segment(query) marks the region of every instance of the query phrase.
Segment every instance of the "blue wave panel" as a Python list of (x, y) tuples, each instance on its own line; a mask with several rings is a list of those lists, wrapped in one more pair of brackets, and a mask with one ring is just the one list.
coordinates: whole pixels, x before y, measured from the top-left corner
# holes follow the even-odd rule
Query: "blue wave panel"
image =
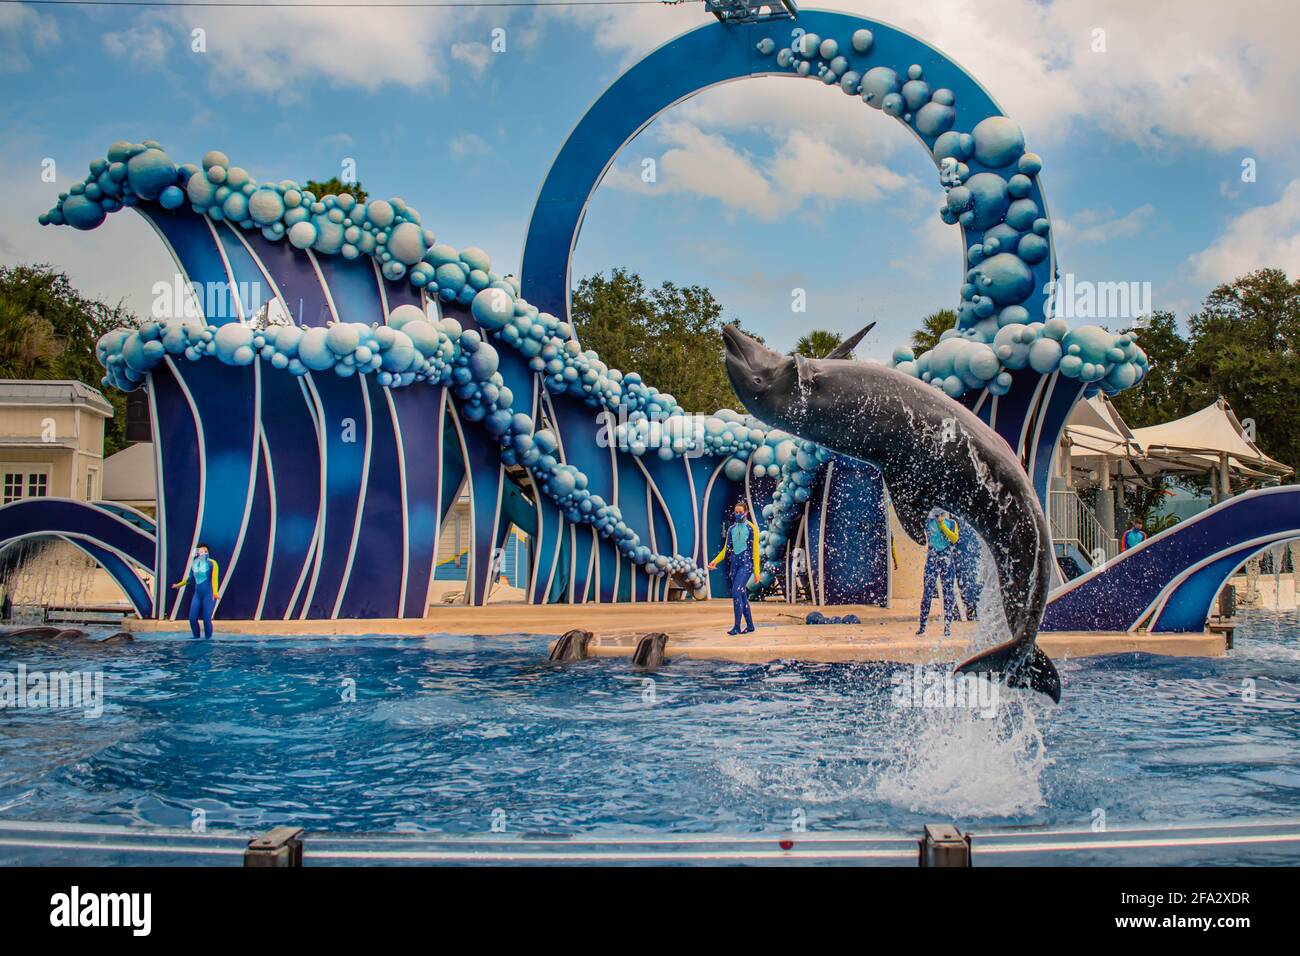
[(567, 593), (569, 544), (567, 530), (568, 524), (564, 519), (559, 508), (544, 499), (539, 508), (538, 530), (534, 539), (533, 556), (533, 572), (530, 601), (539, 604), (550, 603), (557, 590), (560, 595)]
[[(625, 523), (639, 534), (642, 545), (649, 545), (650, 516), (647, 499), (647, 485), (645, 477), (631, 455), (619, 455), (617, 461), (619, 490), (618, 505)], [(650, 578), (643, 570), (629, 562), (623, 566), (620, 579), (628, 583), (620, 585), (620, 590), (626, 589), (626, 600), (644, 601), (650, 598)]]
[(247, 525), (238, 559), (223, 567), (220, 600), (220, 617), (227, 619), (245, 620), (257, 618), (259, 604), (267, 571), (269, 538), (272, 526), (270, 485), (265, 458), (260, 447), (254, 447), (256, 475), (254, 493), (249, 508)]
[(160, 481), (161, 495), (158, 505), (158, 524), (161, 568), (157, 591), (160, 596), (158, 612), (161, 617), (169, 616), (179, 596), (169, 590), (171, 585), (184, 579), (190, 551), (199, 519), (199, 505), (202, 482), (197, 454), (200, 447), (197, 424), (171, 361), (156, 367), (149, 377), (156, 410), (154, 430), (161, 470)]
[[(698, 558), (703, 566), (719, 553), (725, 542), (725, 532), (728, 522), (728, 515), (735, 502), (742, 497), (744, 489), (742, 483), (730, 481), (722, 472), (723, 459), (711, 458), (691, 459), (696, 486), (700, 494), (702, 555)], [(724, 563), (709, 574), (710, 597), (727, 597), (730, 590)]]
[(369, 392), (371, 410), (371, 449), (364, 508), (350, 574), (344, 584), (344, 597), (339, 614), (347, 618), (397, 617), (402, 595), (403, 566), (408, 556), (403, 547), (402, 524), (404, 516), (398, 442), (384, 388), (367, 375), (362, 381)]
[[(163, 235), (199, 297), (199, 304), (208, 323), (220, 325), (239, 320), (237, 312), (230, 304), (230, 297), (225, 293), (232, 280), (222, 256), (220, 247), (211, 230), (205, 217), (197, 216), (187, 211), (170, 211), (152, 203), (146, 213), (140, 206), (134, 208)], [(183, 317), (183, 315), (160, 317), (169, 319)]]
[(246, 320), (252, 320), (263, 305), (273, 298), (273, 292), (248, 247), (242, 242), (234, 227), (227, 221), (213, 225), (230, 269), (234, 289)]
[(462, 485), (466, 481), (467, 469), (463, 450), (460, 443), (459, 433), (448, 406), (441, 424), (443, 435), (441, 498), (440, 513), (443, 524), (447, 521), (459, 497)]
[[(405, 466), (407, 507), (407, 585), (404, 614), (409, 617), (424, 617), (442, 514), (441, 507), (442, 488), (449, 477), (443, 439), (445, 390), (441, 387), (421, 385), (387, 390), (397, 417), (397, 439), (402, 447)], [(461, 473), (453, 464), (454, 482), (458, 487)]]
[(1291, 485), (1245, 492), (1151, 538), (1099, 568), (1065, 584), (1051, 595), (1042, 623), (1042, 630), (1085, 630), (1126, 631), (1138, 625), (1159, 598), (1186, 569), (1202, 562), (1213, 562), (1254, 542), (1276, 541), (1300, 536), (1300, 486)]
[(412, 305), (426, 312), (426, 304), (421, 290), (414, 288), (406, 278), (395, 282), (384, 280), (380, 277), (377, 281), (382, 281), (384, 296), (387, 302), (389, 312), (401, 305)]
[[(696, 516), (693, 504), (690, 472), (685, 457), (666, 460), (649, 453), (641, 457), (641, 462), (648, 472), (660, 496), (651, 498), (651, 510), (655, 532), (655, 551), (666, 555), (681, 554), (689, 556), (696, 550)], [(664, 598), (670, 581), (665, 578), (655, 578)]]
[(319, 270), (325, 281), (340, 321), (347, 322), (358, 322), (366, 324), (383, 323), (387, 320), (372, 260), (368, 256), (350, 261), (339, 256), (320, 255), (316, 257)]
[(813, 486), (808, 511), (810, 562), (825, 604), (873, 604), (885, 606), (888, 596), (888, 517), (883, 480), (876, 468), (837, 454), (833, 459), (833, 468), (823, 469)]
[[(610, 416), (574, 397), (565, 395), (550, 395), (548, 404), (554, 425), (561, 441), (562, 460), (575, 466), (588, 477), (588, 491), (600, 496), (607, 502), (614, 501), (614, 464), (610, 445), (614, 440), (613, 429), (606, 423), (612, 420)], [(578, 603), (587, 595), (597, 592), (594, 581), (588, 581), (589, 568), (601, 582), (601, 589), (612, 587), (613, 566), (610, 562), (618, 553), (611, 545), (603, 561), (612, 579), (608, 585), (603, 583), (604, 576), (592, 560), (593, 547), (599, 550), (594, 537), (586, 528), (579, 528), (572, 536), (574, 550), (572, 557), (573, 600)]]
[(35, 498), (0, 506), (0, 547), (25, 538), (58, 535), (80, 547), (103, 566), (123, 590), (140, 617), (151, 617), (153, 613), (152, 599), (129, 565), (128, 560), (147, 570), (155, 568), (156, 542), (152, 534), (105, 508), (82, 502), (56, 498)]
[(262, 376), (263, 398), (262, 428), (269, 454), (269, 472), (275, 501), (274, 552), (268, 577), (262, 615), (264, 619), (285, 618), (288, 614), (304, 568), (311, 559), (320, 503), (321, 465), (316, 423), (301, 378), (266, 368)]
[[(1038, 434), (1033, 450), (1031, 472), (1029, 476), (1037, 494), (1041, 505), (1046, 505), (1052, 461), (1059, 439), (1072, 410), (1086, 388), (1085, 383), (1054, 373), (1048, 383), (1052, 393), (1040, 405), (1036, 427)], [(1028, 436), (1027, 441), (1033, 441), (1033, 436)]]
[(330, 618), (342, 587), (361, 496), (363, 472), (366, 460), (366, 443), (371, 424), (363, 393), (364, 385), (359, 376), (341, 377), (331, 372), (310, 375), (319, 397), (322, 411), (321, 426), (325, 449), (325, 519), (323, 536), (318, 537), (314, 588), (304, 594), (305, 616), (309, 618)]
[(1149, 629), (1157, 633), (1203, 631), (1210, 612), (1210, 608), (1222, 586), (1238, 567), (1260, 549), (1255, 546), (1249, 546), (1231, 552), (1194, 572), (1184, 581), (1176, 586)]
[(508, 527), (501, 513), (501, 498), (505, 477), (499, 454), (499, 445), (479, 424), (461, 420), (460, 428), (471, 491), (472, 513), (470, 604), (484, 605), (490, 594), (492, 580), (490, 572), (495, 549), (501, 546)]
[[(246, 513), (251, 503), (253, 467), (258, 457), (256, 407), (258, 392), (257, 372), (254, 366), (228, 366), (218, 362), (182, 362), (176, 365), (193, 400), (203, 427), (202, 445), (198, 449), (204, 460), (203, 501), (198, 540), (207, 544), (214, 559), (229, 573), (241, 529), (247, 526)], [(236, 601), (228, 609), (224, 603), (217, 609), (221, 617), (232, 618)]]
[(296, 249), (288, 241), (270, 242), (254, 230), (242, 234), (275, 283), (295, 323), (310, 326), (325, 326), (332, 318), (319, 277), (315, 273), (306, 254)]
[(152, 598), (137, 575), (132, 570), (129, 564), (112, 551), (97, 545), (83, 538), (74, 538), (70, 537), (66, 539), (84, 551), (105, 569), (123, 591), (136, 613), (142, 618), (152, 617), (153, 605)]
[(1036, 393), (1042, 377), (1031, 369), (1026, 368), (1012, 373), (1013, 381), (1010, 391), (1005, 395), (997, 397), (997, 404), (993, 426), (994, 430), (1006, 440), (1009, 446), (1020, 454), (1024, 451), (1021, 446), (1021, 437), (1027, 419), (1033, 411)]

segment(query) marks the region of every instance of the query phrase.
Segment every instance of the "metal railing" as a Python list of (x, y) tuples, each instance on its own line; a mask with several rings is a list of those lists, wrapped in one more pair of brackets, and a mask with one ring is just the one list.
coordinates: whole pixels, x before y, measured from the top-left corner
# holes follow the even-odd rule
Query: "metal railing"
[(1049, 523), (1054, 543), (1064, 545), (1074, 545), (1092, 566), (1111, 560), (1119, 554), (1119, 539), (1108, 534), (1093, 512), (1073, 490), (1048, 490)]
[(996, 828), (964, 831), (953, 825), (929, 826), (922, 832), (809, 831), (798, 833), (593, 834), (531, 833), (442, 834), (438, 833), (314, 833), (287, 826), (263, 835), (232, 831), (197, 833), (181, 829), (0, 820), (0, 865), (207, 865), (226, 866), (401, 865), (869, 865), (904, 866), (965, 865), (1115, 865), (1293, 864), (1300, 859), (1300, 817), (1230, 821), (1150, 823), (1137, 826)]

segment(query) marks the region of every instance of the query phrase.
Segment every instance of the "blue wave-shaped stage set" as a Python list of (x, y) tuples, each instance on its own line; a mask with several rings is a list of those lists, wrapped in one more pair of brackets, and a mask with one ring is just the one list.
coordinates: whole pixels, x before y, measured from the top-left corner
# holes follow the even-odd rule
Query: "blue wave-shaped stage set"
[[(1075, 401), (1098, 388), (1112, 394), (1143, 380), (1147, 359), (1130, 336), (1051, 318), (1056, 266), (1038, 156), (1026, 150), (1022, 132), (964, 70), (923, 42), (890, 26), (835, 12), (803, 11), (794, 21), (701, 26), (659, 48), (626, 72), (593, 105), (558, 153), (531, 218), (520, 280), (495, 272), (485, 251), (443, 244), (404, 201), (314, 195), (292, 180), (259, 183), (221, 152), (208, 152), (199, 164), (176, 165), (158, 142), (118, 142), (40, 221), (91, 230), (127, 206), (149, 220), (194, 288), (268, 288), (295, 325), (252, 326), (252, 305), (236, 301), (235, 315), (175, 319), (107, 333), (97, 347), (109, 387), (150, 390), (159, 486), (155, 557), (136, 563), (155, 577), (151, 602), (131, 594), (140, 614), (176, 617), (180, 597), (165, 598), (201, 538), (226, 569), (219, 618), (424, 616), (439, 530), (465, 482), (472, 511), (468, 600), (482, 605), (490, 592), (494, 555), (514, 523), (533, 538), (527, 597), (531, 602), (664, 600), (674, 583), (700, 596), (728, 593), (721, 573), (704, 570), (732, 502), (743, 497), (763, 516), (761, 588), (779, 579), (787, 596), (803, 589), (821, 603), (888, 603), (888, 500), (875, 469), (730, 410), (689, 417), (673, 398), (583, 349), (567, 319), (570, 259), (586, 203), (618, 151), (663, 110), (707, 87), (746, 76), (785, 75), (818, 79), (907, 125), (935, 160), (945, 194), (940, 216), (963, 231), (966, 273), (956, 327), (920, 357), (899, 348), (892, 364), (965, 403), (1018, 450), (1042, 498), (1059, 435)], [(105, 551), (105, 543), (77, 531), (75, 516), (60, 514), (46, 530)], [(809, 557), (801, 571), (791, 559), (797, 546)], [(527, 496), (519, 488), (520, 468), (532, 479)], [(81, 505), (101, 524), (103, 505)]]

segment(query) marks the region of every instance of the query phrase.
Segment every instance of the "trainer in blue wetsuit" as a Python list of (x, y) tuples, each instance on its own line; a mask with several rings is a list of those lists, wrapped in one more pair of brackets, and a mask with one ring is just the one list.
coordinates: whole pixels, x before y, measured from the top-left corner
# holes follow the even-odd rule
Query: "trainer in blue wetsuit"
[(923, 594), (921, 599), (918, 635), (925, 632), (932, 600), (937, 582), (942, 584), (944, 607), (944, 637), (951, 635), (951, 623), (957, 616), (955, 595), (956, 575), (955, 562), (956, 548), (959, 532), (957, 520), (945, 512), (938, 512), (931, 515), (927, 521), (928, 548), (924, 572)]
[(219, 595), (219, 564), (210, 556), (207, 544), (199, 543), (188, 567), (186, 578), (172, 587), (178, 589), (193, 581), (194, 587), (189, 610), (189, 621), (193, 637), (197, 640), (200, 636), (199, 623), (200, 617), (204, 625), (204, 638), (212, 638), (212, 617), (215, 605)]
[(1126, 551), (1136, 546), (1146, 540), (1146, 536), (1141, 519), (1134, 519), (1132, 524), (1122, 537), (1121, 544), (1121, 550)]
[[(733, 513), (733, 523), (726, 533), (723, 547), (709, 565), (710, 569), (716, 568), (725, 555), (727, 559), (733, 605), (734, 625), (727, 633), (733, 635), (753, 632), (754, 628), (748, 596), (748, 586), (755, 577), (755, 569), (760, 566), (759, 532), (755, 523), (748, 519), (747, 511), (743, 502), (736, 502)], [(745, 627), (741, 629), (742, 617)]]

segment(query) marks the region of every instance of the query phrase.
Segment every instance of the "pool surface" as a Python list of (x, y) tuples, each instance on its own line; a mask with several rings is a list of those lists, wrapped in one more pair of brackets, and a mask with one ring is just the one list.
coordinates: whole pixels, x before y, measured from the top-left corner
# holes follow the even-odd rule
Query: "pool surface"
[(103, 671), (104, 713), (29, 708), (0, 710), (0, 819), (189, 827), (199, 817), (211, 829), (263, 830), (282, 823), (335, 832), (417, 831), (597, 834), (786, 832), (801, 824), (809, 830), (915, 830), (938, 819), (966, 826), (1044, 825), (1086, 827), (1103, 817), (1107, 825), (1300, 816), (1300, 615), (1277, 613), (1248, 616), (1227, 659), (1176, 659), (1134, 654), (1057, 662), (1065, 684), (1062, 705), (1006, 689), (991, 720), (966, 707), (899, 707), (893, 679), (913, 677), (910, 666), (673, 661), (651, 676), (633, 672), (625, 660), (593, 660), (563, 667), (545, 664), (546, 641), (532, 638), (233, 638), (193, 643), (186, 634), (144, 636), (132, 645), (96, 648), (0, 639), (0, 672), (51, 670)]

